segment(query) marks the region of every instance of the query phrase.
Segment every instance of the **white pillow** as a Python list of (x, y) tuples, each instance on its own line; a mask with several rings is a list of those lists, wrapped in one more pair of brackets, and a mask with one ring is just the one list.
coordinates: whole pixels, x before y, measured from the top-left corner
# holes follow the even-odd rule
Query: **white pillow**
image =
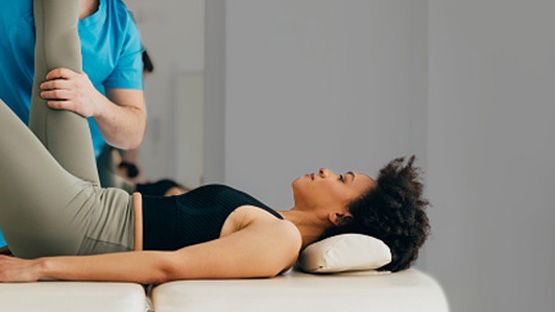
[(383, 241), (367, 235), (357, 234), (342, 234), (333, 236), (307, 246), (301, 253), (296, 264), (297, 268), (305, 272), (312, 273), (331, 273), (358, 270), (373, 270), (381, 267), (391, 262), (391, 253), (389, 248)]

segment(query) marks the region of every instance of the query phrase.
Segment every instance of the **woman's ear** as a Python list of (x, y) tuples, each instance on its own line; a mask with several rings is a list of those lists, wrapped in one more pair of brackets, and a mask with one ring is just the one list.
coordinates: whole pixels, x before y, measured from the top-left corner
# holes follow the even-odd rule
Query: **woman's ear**
[(338, 226), (346, 224), (353, 220), (353, 216), (347, 213), (339, 213), (333, 212), (329, 214), (329, 218), (330, 222), (336, 226)]

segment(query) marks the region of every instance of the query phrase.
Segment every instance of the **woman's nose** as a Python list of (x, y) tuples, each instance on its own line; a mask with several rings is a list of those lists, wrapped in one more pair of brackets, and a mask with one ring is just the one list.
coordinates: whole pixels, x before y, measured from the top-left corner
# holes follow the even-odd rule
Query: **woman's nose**
[(324, 178), (328, 176), (329, 174), (329, 170), (325, 168), (320, 168), (319, 171), (320, 176), (324, 177)]

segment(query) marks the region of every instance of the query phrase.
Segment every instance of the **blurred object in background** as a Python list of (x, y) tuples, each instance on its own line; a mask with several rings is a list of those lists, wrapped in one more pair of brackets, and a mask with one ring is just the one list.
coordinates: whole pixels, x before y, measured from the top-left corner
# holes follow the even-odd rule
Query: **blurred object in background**
[(154, 71), (154, 67), (150, 57), (146, 49), (143, 51), (142, 58), (144, 66), (143, 71), (144, 76), (146, 79), (147, 74), (151, 73)]
[(179, 195), (187, 192), (192, 190), (179, 184), (172, 180), (167, 179), (163, 179), (155, 182), (149, 183), (138, 183), (136, 186), (136, 191), (144, 195), (155, 196), (170, 196)]

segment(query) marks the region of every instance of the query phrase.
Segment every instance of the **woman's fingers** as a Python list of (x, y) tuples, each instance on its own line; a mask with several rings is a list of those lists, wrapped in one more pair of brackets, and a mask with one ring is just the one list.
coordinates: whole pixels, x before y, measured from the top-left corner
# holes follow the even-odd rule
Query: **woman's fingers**
[(57, 90), (45, 91), (41, 92), (40, 96), (44, 99), (53, 99), (64, 100), (71, 99), (74, 93), (68, 90), (60, 89), (55, 89)]

